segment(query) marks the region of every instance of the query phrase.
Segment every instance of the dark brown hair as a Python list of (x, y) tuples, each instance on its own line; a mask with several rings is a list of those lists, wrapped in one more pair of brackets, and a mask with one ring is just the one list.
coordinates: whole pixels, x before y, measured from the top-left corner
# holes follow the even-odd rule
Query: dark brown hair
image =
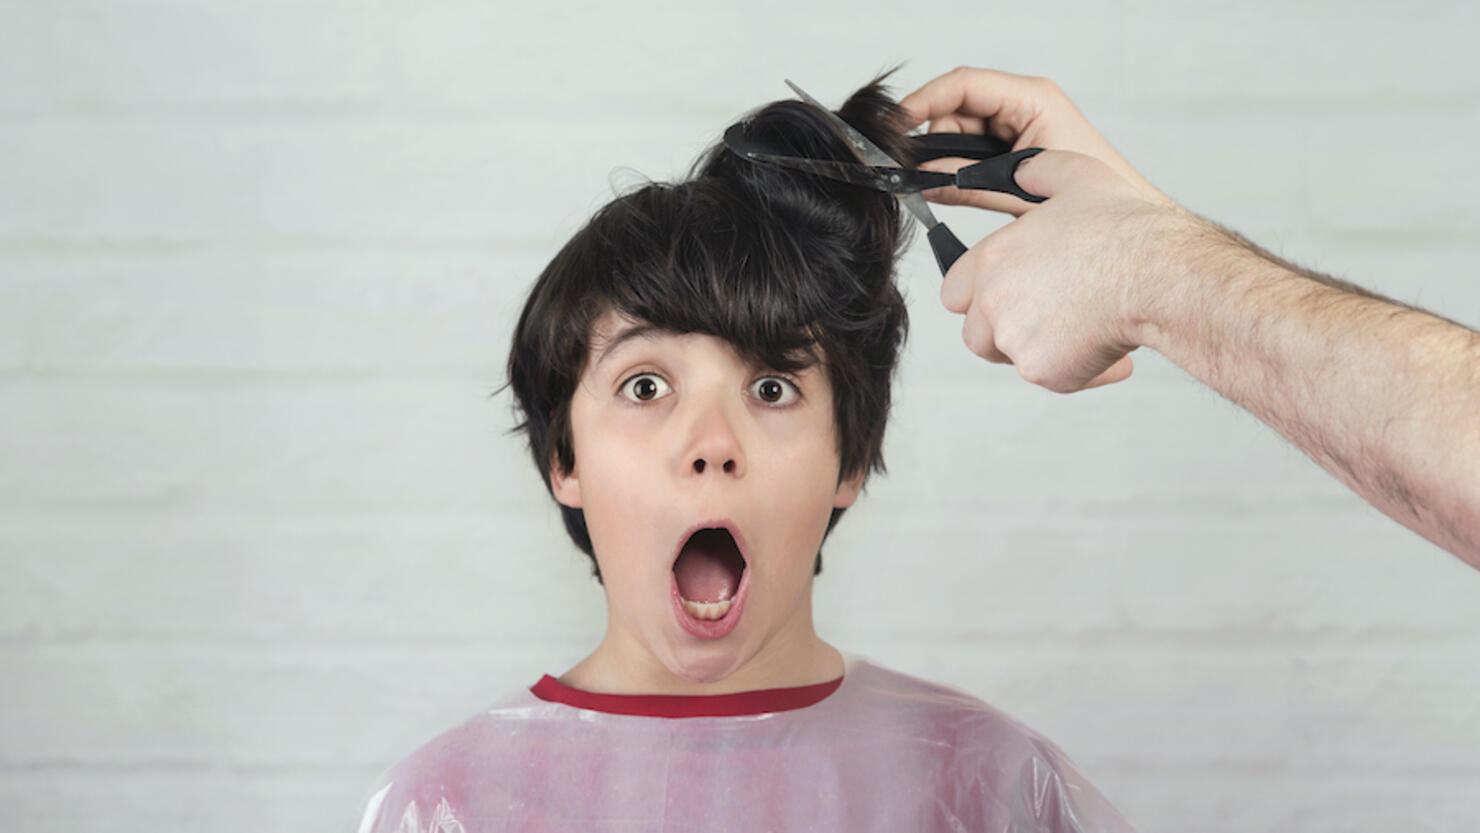
[[(592, 323), (610, 309), (674, 333), (703, 333), (725, 339), (746, 359), (776, 371), (794, 372), (823, 360), (831, 383), (841, 479), (870, 471), (886, 472), (881, 448), (890, 404), (891, 378), (909, 326), (906, 305), (894, 282), (895, 264), (911, 231), (893, 195), (742, 158), (718, 143), (700, 156), (686, 179), (675, 183), (649, 183), (610, 202), (564, 245), (540, 275), (527, 298), (514, 335), (506, 372), (523, 418), (513, 430), (526, 432), (532, 458), (553, 497), (550, 467), (569, 473), (575, 465), (570, 418), (570, 402), (586, 364)], [(768, 104), (749, 116), (749, 137), (798, 156), (857, 161), (821, 113), (803, 101), (787, 100)], [(912, 164), (900, 126), (903, 113), (882, 87), (888, 71), (851, 95), (837, 114), (904, 165)], [(582, 510), (560, 506), (570, 538), (592, 559), (594, 577), (602, 581)], [(830, 532), (845, 510), (834, 509), (826, 531)], [(819, 550), (813, 575), (822, 572)]]

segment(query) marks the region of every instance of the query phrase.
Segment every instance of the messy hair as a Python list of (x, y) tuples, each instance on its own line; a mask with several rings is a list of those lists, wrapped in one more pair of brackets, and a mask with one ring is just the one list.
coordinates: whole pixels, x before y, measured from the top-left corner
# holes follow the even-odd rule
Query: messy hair
[[(526, 432), (531, 456), (553, 498), (552, 467), (571, 473), (575, 464), (569, 407), (588, 359), (593, 323), (609, 310), (676, 334), (701, 333), (725, 339), (744, 359), (780, 372), (795, 372), (822, 362), (830, 376), (841, 480), (871, 471), (885, 473), (882, 444), (890, 403), (891, 378), (909, 327), (906, 305), (894, 282), (895, 263), (908, 242), (910, 228), (892, 195), (742, 158), (720, 143), (703, 152), (685, 179), (675, 183), (649, 183), (606, 204), (554, 256), (529, 293), (514, 334), (506, 372), (524, 419), (512, 430)], [(813, 158), (857, 161), (821, 112), (799, 100), (771, 102), (749, 116), (748, 137), (786, 153)], [(902, 129), (903, 111), (882, 86), (891, 69), (851, 95), (837, 114), (904, 165), (913, 164)], [(597, 582), (602, 579), (582, 510), (560, 505), (565, 526), (572, 540), (591, 560)], [(824, 540), (845, 511), (834, 507)], [(822, 572), (819, 549), (813, 575)]]

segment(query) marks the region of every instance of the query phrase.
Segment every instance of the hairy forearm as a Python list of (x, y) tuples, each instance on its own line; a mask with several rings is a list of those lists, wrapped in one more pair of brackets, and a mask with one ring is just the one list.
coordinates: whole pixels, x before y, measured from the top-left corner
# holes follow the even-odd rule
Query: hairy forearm
[(1168, 275), (1152, 315), (1143, 324), (1142, 342), (1256, 415), (1379, 510), (1480, 569), (1480, 335), (1459, 324), (1287, 262), (1230, 231), (1199, 219), (1198, 244), (1188, 247), (1175, 274)]

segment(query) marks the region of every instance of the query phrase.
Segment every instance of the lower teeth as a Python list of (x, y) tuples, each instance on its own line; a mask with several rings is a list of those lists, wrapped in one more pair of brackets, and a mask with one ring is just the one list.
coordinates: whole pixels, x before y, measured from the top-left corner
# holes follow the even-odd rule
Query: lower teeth
[(712, 603), (694, 602), (683, 598), (682, 602), (685, 609), (693, 618), (704, 620), (716, 620), (724, 617), (732, 605), (734, 600), (726, 600)]

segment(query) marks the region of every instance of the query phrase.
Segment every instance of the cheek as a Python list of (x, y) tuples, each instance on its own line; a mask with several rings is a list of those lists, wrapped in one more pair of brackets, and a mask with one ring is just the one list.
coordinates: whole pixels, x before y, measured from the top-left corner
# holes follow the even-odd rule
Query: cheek
[(572, 444), (583, 487), (589, 482), (598, 488), (616, 472), (630, 470), (637, 445), (630, 422), (618, 411), (599, 405), (595, 400), (596, 394), (584, 385), (579, 391), (579, 400), (572, 406), (571, 417)]
[(837, 488), (839, 462), (830, 425), (812, 425), (787, 442), (773, 447), (773, 458), (762, 462), (760, 467), (765, 469), (767, 515), (781, 522), (776, 530), (785, 534), (791, 546), (805, 549), (819, 542), (830, 516)]
[[(623, 474), (634, 472), (629, 444), (585, 401), (572, 408), (571, 418), (573, 447), (580, 486), (580, 496), (585, 523), (604, 575), (618, 572), (617, 562), (629, 560), (621, 551), (632, 544), (629, 524), (633, 501), (642, 499), (640, 488), (634, 488), (634, 478)], [(612, 574), (607, 583), (618, 577)]]
[(806, 477), (798, 477), (796, 486), (814, 491), (823, 480), (835, 485), (839, 461), (835, 428), (829, 410), (809, 414), (807, 419), (779, 421), (777, 429), (771, 433), (771, 448), (788, 470), (794, 473), (805, 473)]

